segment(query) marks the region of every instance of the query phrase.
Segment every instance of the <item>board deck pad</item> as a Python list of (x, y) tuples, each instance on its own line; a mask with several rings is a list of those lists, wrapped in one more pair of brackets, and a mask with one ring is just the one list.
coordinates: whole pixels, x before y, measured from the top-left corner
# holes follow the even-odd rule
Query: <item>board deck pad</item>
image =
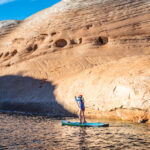
[(85, 123), (82, 123), (82, 124), (79, 122), (71, 122), (66, 120), (62, 120), (62, 125), (74, 126), (87, 127), (107, 127), (110, 125), (106, 123), (87, 123), (89, 122)]

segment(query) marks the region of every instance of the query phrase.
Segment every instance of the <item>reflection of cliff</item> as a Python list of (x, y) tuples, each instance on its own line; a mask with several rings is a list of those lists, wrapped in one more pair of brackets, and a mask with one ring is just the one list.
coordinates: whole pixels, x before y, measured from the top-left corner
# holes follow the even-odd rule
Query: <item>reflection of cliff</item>
[(150, 82), (149, 78), (150, 74), (149, 70), (150, 66), (150, 30), (149, 26), (150, 22), (150, 2), (143, 0), (139, 1), (123, 0), (107, 0), (103, 1), (97, 0), (89, 1), (91, 0), (65, 0), (28, 18), (8, 36), (3, 37), (0, 43), (0, 60), (1, 76), (12, 75), (18, 75), (21, 71), (21, 76), (28, 76), (38, 80), (45, 79), (49, 82), (53, 82), (56, 87), (54, 91), (58, 101), (66, 109), (73, 113), (77, 113), (77, 108), (72, 97), (81, 93), (84, 95), (87, 108), (86, 115), (90, 117), (95, 117), (99, 118), (103, 117), (128, 120), (140, 121), (144, 119), (149, 119), (149, 115), (148, 111), (150, 107), (148, 101), (150, 98)]

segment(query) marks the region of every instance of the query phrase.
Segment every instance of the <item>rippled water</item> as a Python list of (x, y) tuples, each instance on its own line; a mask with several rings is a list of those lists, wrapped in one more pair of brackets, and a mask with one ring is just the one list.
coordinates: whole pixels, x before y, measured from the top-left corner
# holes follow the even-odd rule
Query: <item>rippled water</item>
[[(94, 150), (113, 149), (117, 150), (123, 149), (132, 150), (136, 149), (137, 150), (146, 150), (150, 149), (150, 125), (146, 124), (136, 124), (124, 122), (107, 121), (110, 125), (110, 127), (96, 128), (90, 127), (86, 128), (66, 126), (61, 126), (61, 120), (52, 118), (37, 116), (28, 116), (16, 115), (0, 114), (0, 150), (10, 149), (11, 150), (19, 150), (26, 149), (30, 150), (35, 149), (43, 149), (43, 150), (47, 149), (51, 150), (55, 149), (60, 150), (89, 150), (87, 149)], [(77, 118), (64, 118), (71, 121), (77, 121)]]

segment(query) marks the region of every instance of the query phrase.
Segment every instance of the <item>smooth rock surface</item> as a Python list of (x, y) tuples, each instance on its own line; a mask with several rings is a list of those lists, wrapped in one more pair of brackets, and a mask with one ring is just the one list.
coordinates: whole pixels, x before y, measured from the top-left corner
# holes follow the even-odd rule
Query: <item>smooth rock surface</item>
[(4, 37), (5, 36), (15, 29), (22, 21), (18, 20), (7, 20), (3, 21), (0, 21), (0, 38)]

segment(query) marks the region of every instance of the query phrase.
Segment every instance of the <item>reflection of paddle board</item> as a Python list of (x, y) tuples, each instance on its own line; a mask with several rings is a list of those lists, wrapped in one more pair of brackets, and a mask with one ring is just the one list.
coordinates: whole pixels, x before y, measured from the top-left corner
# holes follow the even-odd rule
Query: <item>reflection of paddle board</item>
[(110, 124), (102, 123), (85, 123), (81, 124), (80, 122), (71, 122), (66, 120), (62, 120), (62, 125), (76, 126), (85, 127), (108, 127), (109, 125)]

